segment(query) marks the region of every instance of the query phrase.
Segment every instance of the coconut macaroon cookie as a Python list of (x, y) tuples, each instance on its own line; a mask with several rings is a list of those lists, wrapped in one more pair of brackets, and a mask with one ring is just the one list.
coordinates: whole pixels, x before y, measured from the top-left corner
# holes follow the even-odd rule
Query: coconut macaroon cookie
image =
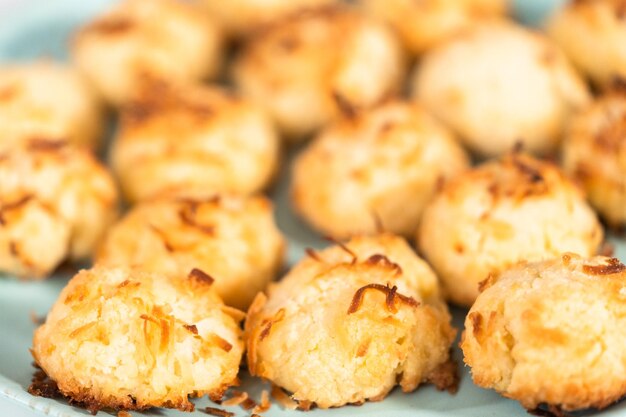
[(145, 202), (136, 206), (116, 225), (109, 232), (95, 259), (98, 264), (119, 265), (134, 265), (146, 270), (177, 275), (182, 275), (197, 266), (216, 280), (212, 286), (227, 304), (245, 310), (256, 294), (263, 289), (275, 277), (283, 263), (285, 241), (274, 222), (271, 202), (265, 197), (249, 197), (220, 196), (207, 199), (193, 198), (164, 199)]
[(543, 403), (556, 411), (606, 407), (626, 395), (626, 337), (624, 330), (626, 323), (626, 267), (615, 258), (599, 257), (585, 259), (573, 254), (566, 254), (555, 260), (519, 265), (488, 281), (467, 316), (461, 345), (466, 364), (470, 366), (474, 383), (482, 387), (494, 389), (506, 397), (520, 401), (523, 407), (533, 410)]
[(522, 141), (525, 149), (535, 154), (543, 155), (552, 153), (557, 149), (564, 126), (572, 112), (584, 105), (591, 99), (585, 84), (565, 58), (561, 51), (542, 35), (510, 22), (501, 21), (478, 24), (456, 35), (427, 53), (424, 57), (414, 76), (413, 85), (413, 95), (439, 118), (452, 128), (472, 151), (482, 156), (496, 156), (511, 150), (516, 142)]
[(276, 23), (249, 41), (234, 64), (234, 78), (239, 89), (246, 96), (263, 104), (273, 116), (281, 129), (291, 140), (300, 140), (337, 116), (342, 110), (350, 113), (351, 109), (371, 106), (382, 99), (399, 91), (404, 73), (404, 64), (400, 45), (392, 31), (383, 24), (346, 7), (326, 8), (302, 13)]
[(279, 139), (269, 118), (259, 107), (245, 100), (236, 98), (217, 88), (198, 85), (171, 87), (157, 85), (125, 109), (121, 116), (121, 124), (112, 149), (112, 165), (127, 199), (133, 202), (180, 188), (199, 189), (209, 195), (220, 192), (250, 194), (261, 190), (266, 187), (277, 170), (279, 157)]
[(535, 261), (552, 258), (569, 251), (591, 256), (596, 254), (603, 240), (603, 230), (595, 214), (586, 202), (582, 192), (555, 166), (515, 151), (498, 161), (489, 162), (459, 176), (445, 184), (425, 208), (417, 236), (418, 246), (440, 277), (450, 300), (457, 304), (471, 306), (479, 292), (479, 283), (489, 276), (505, 269), (521, 260)]
[(56, 140), (66, 140), (74, 144), (94, 148), (99, 145), (103, 129), (103, 108), (95, 92), (81, 77), (76, 70), (62, 64), (49, 61), (40, 61), (33, 63), (11, 63), (0, 66), (0, 149), (10, 146), (16, 142), (36, 138), (52, 138)]
[(406, 48), (414, 54), (420, 54), (457, 32), (469, 26), (479, 20), (502, 16), (507, 13), (507, 0), (439, 0), (417, 1), (395, 0), (358, 0), (368, 12), (388, 22), (396, 29), (404, 43)]
[(231, 36), (240, 37), (249, 35), (262, 28), (262, 27), (275, 21), (300, 11), (312, 8), (316, 8), (339, 2), (338, 0), (238, 0), (224, 1), (204, 0), (204, 3), (209, 11)]
[(9, 149), (0, 152), (0, 272), (24, 278), (45, 278), (64, 260), (82, 260), (90, 257), (94, 248), (107, 228), (114, 220), (117, 214), (118, 196), (112, 176), (95, 158), (90, 152), (63, 143), (38, 139), (16, 144)]
[(367, 400), (382, 400), (397, 383), (405, 393), (412, 391), (424, 382), (431, 382), (441, 389), (454, 389), (456, 385), (456, 365), (450, 360), (449, 351), (456, 332), (451, 326), (447, 308), (439, 296), (437, 279), (426, 263), (419, 259), (403, 239), (388, 233), (372, 237), (357, 237), (345, 245), (339, 244), (319, 252), (309, 250), (306, 258), (301, 261), (278, 283), (270, 287), (267, 295), (259, 294), (249, 309), (245, 327), (248, 363), (251, 374), (264, 378), (292, 393), (292, 397), (305, 409), (314, 404), (322, 408), (362, 403)]
[(79, 272), (62, 291), (43, 325), (37, 329), (34, 336), (32, 353), (36, 362), (57, 385), (62, 394), (93, 411), (103, 408), (122, 409), (144, 409), (156, 406), (192, 411), (194, 407), (188, 397), (207, 395), (217, 400), (229, 386), (236, 384), (243, 348), (238, 322), (243, 318), (243, 313), (224, 305), (211, 285), (211, 278), (200, 270), (195, 269), (180, 277), (172, 277), (132, 269), (97, 267)]
[(563, 144), (563, 164), (566, 171), (582, 184), (591, 203), (611, 227), (618, 228), (626, 225), (626, 86), (617, 86), (614, 90), (597, 99), (592, 105), (573, 118)]
[(570, 2), (554, 14), (548, 24), (548, 33), (563, 49), (568, 56), (598, 87), (609, 87), (616, 77), (626, 78), (626, 26), (624, 18), (624, 0), (579, 0)]
[(452, 135), (418, 105), (399, 101), (393, 101), (361, 113), (354, 117), (345, 118), (322, 132), (296, 159), (293, 171), (292, 196), (296, 209), (311, 225), (323, 233), (338, 238), (345, 238), (352, 235), (376, 233), (377, 228), (410, 237), (415, 233), (422, 210), (440, 182), (457, 174), (468, 166), (468, 157)]
[(202, 6), (196, 1), (170, 0), (124, 0), (115, 4), (112, 8), (78, 31), (72, 42), (72, 56), (77, 65), (98, 90), (111, 104), (119, 105), (134, 97), (146, 79), (155, 78), (170, 81), (191, 82), (216, 76), (220, 68), (223, 36)]

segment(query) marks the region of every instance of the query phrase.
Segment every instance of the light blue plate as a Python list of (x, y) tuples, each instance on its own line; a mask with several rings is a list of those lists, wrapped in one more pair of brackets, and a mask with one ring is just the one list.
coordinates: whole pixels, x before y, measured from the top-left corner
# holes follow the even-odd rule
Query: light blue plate
[[(33, 371), (29, 351), (34, 325), (30, 318), (31, 312), (41, 316), (46, 313), (67, 281), (67, 276), (58, 276), (44, 282), (26, 283), (0, 278), (0, 394), (32, 409), (32, 416), (45, 414), (62, 417), (89, 415), (86, 411), (70, 406), (64, 401), (33, 397), (26, 392)], [(22, 2), (21, 8), (8, 16), (0, 16), (0, 61), (33, 59), (42, 56), (67, 57), (66, 41), (75, 27), (106, 6), (109, 0), (32, 0)], [(423, 387), (411, 394), (403, 394), (396, 390), (382, 402), (330, 410), (314, 410), (306, 414), (286, 411), (276, 404), (264, 416), (271, 417), (301, 415), (312, 416), (370, 416), (387, 417), (472, 416), (477, 417), (500, 416), (527, 416), (525, 410), (516, 402), (502, 398), (494, 392), (481, 389), (472, 384), (469, 373), (464, 369), (459, 392), (454, 397), (428, 386)], [(302, 256), (304, 247), (319, 247), (325, 245), (296, 219), (288, 208), (286, 191), (287, 180), (284, 174), (274, 193), (277, 201), (277, 214), (279, 226), (290, 238), (289, 260), (293, 263)], [(546, 11), (561, 1), (541, 0), (518, 0), (515, 8), (517, 16), (526, 23), (537, 23)], [(597, 415), (605, 416), (626, 416), (626, 403), (622, 402)], [(258, 381), (245, 380), (243, 388), (258, 398), (263, 385)], [(188, 413), (160, 409), (142, 414), (152, 416), (188, 416)], [(626, 259), (626, 242), (615, 241), (620, 259)], [(465, 311), (455, 310), (455, 325), (460, 329)], [(210, 405), (209, 400), (205, 398), (197, 401), (198, 408)], [(228, 408), (242, 417), (249, 414), (236, 407)], [(455, 354), (461, 364), (461, 353), (456, 349)], [(0, 415), (4, 415), (2, 405), (0, 399)], [(197, 415), (206, 415), (196, 411)]]

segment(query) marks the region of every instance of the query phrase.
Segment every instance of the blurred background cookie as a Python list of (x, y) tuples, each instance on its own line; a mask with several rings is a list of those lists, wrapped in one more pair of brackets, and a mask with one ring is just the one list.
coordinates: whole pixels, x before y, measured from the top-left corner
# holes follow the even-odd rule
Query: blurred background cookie
[(213, 286), (226, 304), (245, 310), (256, 294), (263, 289), (276, 275), (282, 266), (285, 249), (285, 241), (274, 222), (271, 202), (265, 197), (253, 197), (217, 196), (209, 198), (180, 198), (168, 200), (161, 199), (142, 203), (131, 209), (120, 222), (111, 228), (95, 259), (98, 264), (139, 267), (144, 270), (182, 276), (196, 266), (215, 279)]
[(507, 0), (423, 0), (419, 1), (405, 0), (357, 0), (367, 12), (387, 22), (397, 31), (405, 46), (411, 53), (417, 55), (422, 53), (459, 31), (481, 20), (505, 15), (510, 7)]
[(211, 15), (225, 29), (226, 33), (232, 37), (239, 38), (247, 37), (271, 23), (294, 14), (300, 11), (324, 6), (339, 3), (339, 0), (232, 0), (226, 1), (204, 0), (202, 1)]
[(573, 254), (565, 254), (559, 259), (536, 263), (522, 263), (488, 282), (467, 316), (461, 345), (466, 364), (470, 366), (473, 380), (479, 386), (493, 389), (505, 396), (519, 401), (526, 409), (533, 410), (543, 404), (558, 412), (592, 408), (602, 409), (626, 395), (626, 379), (624, 369), (626, 361), (626, 340), (623, 329), (626, 324), (626, 267), (615, 258), (599, 257), (585, 259)]
[(223, 192), (250, 194), (261, 190), (268, 186), (278, 168), (280, 146), (279, 139), (269, 118), (260, 107), (246, 100), (237, 98), (217, 88), (199, 85), (191, 85), (172, 87), (157, 84), (125, 108), (121, 116), (121, 122), (111, 150), (111, 162), (125, 196), (129, 201), (134, 202), (156, 195), (175, 194), (181, 189), (199, 189), (207, 195)]
[(109, 10), (79, 30), (74, 36), (71, 47), (73, 61), (108, 102), (118, 106), (133, 98), (146, 80), (153, 79), (181, 82), (191, 82), (218, 76), (222, 58), (222, 34), (198, 1), (162, 0), (124, 0), (117, 3)]
[(557, 10), (548, 23), (548, 33), (562, 48), (575, 65), (579, 68), (598, 86), (602, 88), (610, 87), (611, 83), (617, 78), (626, 79), (626, 26), (624, 22), (625, 7), (623, 0), (578, 0), (569, 2), (566, 6)]
[(75, 69), (64, 64), (44, 60), (31, 63), (8, 63), (0, 66), (0, 150), (12, 145), (17, 142), (37, 138), (46, 138), (59, 141), (65, 140), (73, 144), (96, 149), (100, 143), (103, 135), (104, 109), (96, 94)]
[(467, 168), (469, 164), (467, 156), (452, 134), (424, 111), (419, 105), (401, 101), (392, 101), (349, 117), (344, 118), (322, 131), (308, 147), (298, 155), (294, 163), (291, 188), (292, 200), (296, 209), (308, 223), (323, 234), (343, 239), (353, 235), (375, 233), (380, 229), (409, 237), (415, 233), (423, 208), (434, 192), (437, 185)]
[(479, 292), (479, 282), (521, 260), (535, 261), (552, 258), (569, 251), (591, 256), (597, 254), (603, 239), (603, 230), (594, 212), (585, 200), (583, 193), (554, 165), (516, 152), (468, 171), (445, 184), (425, 209), (417, 236), (418, 247), (441, 278), (449, 300), (460, 305), (471, 306)]
[(599, 98), (573, 118), (563, 143), (563, 164), (566, 171), (582, 185), (591, 203), (610, 226), (617, 229), (626, 224), (626, 85), (616, 85), (614, 89)]
[(418, 258), (403, 239), (389, 234), (377, 236), (355, 238), (344, 245), (339, 244), (319, 252), (311, 251), (278, 283), (270, 287), (267, 297), (260, 293), (249, 309), (245, 327), (249, 371), (253, 374), (268, 380), (293, 393), (292, 397), (305, 409), (314, 404), (321, 408), (362, 403), (367, 400), (382, 400), (397, 383), (404, 392), (411, 392), (424, 382), (431, 382), (441, 389), (456, 389), (456, 365), (450, 360), (449, 351), (456, 332), (451, 326), (447, 308), (439, 297), (437, 279), (425, 262)]
[(0, 152), (0, 272), (24, 278), (43, 278), (52, 273), (61, 262), (67, 259), (74, 261), (90, 258), (92, 252), (107, 228), (116, 219), (118, 196), (112, 176), (88, 151), (64, 143), (39, 139), (16, 144), (9, 149)]
[(276, 121), (282, 132), (292, 141), (302, 140), (338, 116), (341, 112), (370, 106), (400, 90), (405, 72), (401, 46), (393, 31), (385, 25), (352, 9), (337, 6), (304, 12), (275, 23), (249, 41), (244, 47), (234, 64), (233, 75), (236, 84), (243, 95), (264, 105)]
[(36, 362), (57, 385), (62, 394), (94, 411), (104, 408), (140, 410), (158, 406), (193, 411), (194, 406), (188, 397), (207, 395), (217, 400), (229, 386), (236, 384), (243, 347), (238, 322), (244, 314), (224, 305), (211, 286), (211, 280), (200, 270), (190, 271), (189, 276), (171, 277), (131, 269), (98, 267), (80, 272), (65, 286), (43, 325), (35, 331), (32, 353)]
[(533, 154), (544, 155), (553, 153), (557, 150), (565, 124), (573, 111), (586, 104), (590, 99), (587, 86), (562, 53), (546, 36), (511, 22), (502, 21), (477, 24), (459, 33), (425, 54), (413, 77), (413, 95), (430, 111), (453, 129), (473, 152), (484, 157), (501, 155), (511, 150), (516, 143), (521, 141), (525, 149)]

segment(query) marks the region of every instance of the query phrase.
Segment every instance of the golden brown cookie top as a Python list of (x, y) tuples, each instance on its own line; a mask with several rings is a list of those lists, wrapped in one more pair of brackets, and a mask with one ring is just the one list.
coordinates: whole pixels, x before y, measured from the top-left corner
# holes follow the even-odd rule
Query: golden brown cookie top
[(461, 200), (471, 193), (479, 190), (491, 198), (494, 206), (503, 202), (520, 203), (532, 198), (546, 198), (565, 189), (576, 193), (580, 193), (555, 164), (548, 161), (538, 159), (520, 151), (516, 150), (495, 161), (485, 163), (452, 180), (445, 187), (443, 192), (446, 197), (452, 200)]

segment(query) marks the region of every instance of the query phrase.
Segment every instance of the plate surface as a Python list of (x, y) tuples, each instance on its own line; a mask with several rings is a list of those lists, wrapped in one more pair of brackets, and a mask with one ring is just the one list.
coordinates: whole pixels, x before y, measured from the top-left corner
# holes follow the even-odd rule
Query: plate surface
[[(46, 313), (67, 281), (68, 275), (60, 274), (44, 282), (25, 283), (0, 277), (0, 381), (0, 415), (5, 415), (3, 405), (7, 400), (3, 396), (29, 407), (33, 416), (46, 415), (64, 417), (89, 415), (85, 410), (75, 408), (62, 401), (33, 397), (26, 392), (33, 371), (29, 351), (34, 326), (30, 317), (32, 313), (42, 316)], [(66, 42), (74, 28), (106, 6), (111, 0), (32, 0), (22, 2), (14, 12), (0, 17), (0, 62), (12, 60), (28, 60), (43, 56), (67, 58)], [(472, 384), (469, 372), (464, 368), (459, 392), (454, 396), (439, 392), (429, 386), (425, 386), (410, 394), (403, 394), (396, 390), (382, 402), (329, 410), (314, 410), (305, 414), (286, 411), (276, 404), (263, 416), (270, 417), (301, 415), (312, 416), (371, 416), (386, 417), (473, 416), (477, 417), (498, 416), (528, 416), (516, 402), (502, 398), (494, 392), (481, 389)], [(277, 204), (277, 217), (279, 226), (290, 239), (289, 260), (291, 264), (301, 258), (305, 247), (322, 247), (326, 245), (297, 220), (289, 209), (287, 199), (287, 175), (283, 175), (272, 194)], [(541, 0), (518, 0), (516, 10), (521, 20), (528, 23), (534, 23), (559, 1)], [(626, 416), (626, 401), (597, 414), (603, 416)], [(163, 416), (189, 416), (189, 413), (161, 409), (132, 415)], [(263, 386), (260, 382), (244, 379), (244, 389), (258, 399)], [(617, 249), (617, 256), (626, 260), (626, 242), (613, 239)], [(454, 309), (455, 325), (461, 329), (465, 311)], [(207, 398), (196, 400), (198, 409), (212, 404)], [(228, 407), (239, 416), (250, 415), (237, 407)], [(456, 359), (461, 363), (460, 351), (455, 348)], [(196, 411), (197, 415), (207, 415)]]

